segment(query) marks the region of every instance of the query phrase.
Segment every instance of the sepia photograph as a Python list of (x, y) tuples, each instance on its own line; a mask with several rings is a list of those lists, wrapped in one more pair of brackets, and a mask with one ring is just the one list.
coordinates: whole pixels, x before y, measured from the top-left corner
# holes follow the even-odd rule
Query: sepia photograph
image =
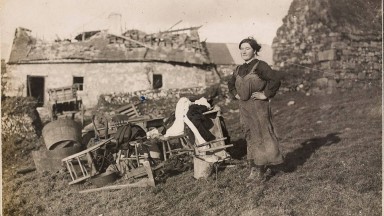
[(31, 215), (106, 216), (134, 215), (219, 216), (330, 216), (338, 215), (361, 216), (382, 216), (382, 158), (383, 4), (381, 0), (145, 0), (0, 0), (1, 98), (1, 216)]

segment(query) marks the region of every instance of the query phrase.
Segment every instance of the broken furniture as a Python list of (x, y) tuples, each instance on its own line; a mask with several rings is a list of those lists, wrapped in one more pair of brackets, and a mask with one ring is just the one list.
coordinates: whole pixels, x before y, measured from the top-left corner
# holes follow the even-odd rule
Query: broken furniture
[(88, 180), (94, 185), (98, 187), (102, 187), (117, 180), (119, 176), (119, 175), (118, 171), (106, 171), (106, 172), (93, 176)]
[(196, 144), (196, 141), (195, 144), (195, 155), (197, 156), (212, 155), (216, 155), (219, 159), (220, 160), (224, 160), (230, 158), (229, 154), (225, 151), (225, 149), (233, 146), (233, 144), (228, 144), (224, 141), (226, 141), (228, 137), (225, 137), (224, 134), (225, 125), (221, 115), (221, 110), (220, 108), (216, 106), (213, 110), (202, 113), (208, 118), (211, 119), (213, 123), (213, 127), (208, 130), (215, 136), (215, 140), (209, 141), (204, 143)]
[(117, 113), (122, 114), (128, 116), (128, 118), (136, 118), (141, 116), (141, 113), (138, 111), (137, 106), (139, 104), (135, 103), (129, 103), (129, 104), (122, 106), (117, 109), (116, 110)]
[(133, 124), (129, 123), (120, 127), (114, 137), (116, 141), (118, 148), (116, 163), (121, 174), (129, 178), (130, 172), (142, 166), (143, 161), (148, 161), (154, 164), (154, 158), (159, 158), (160, 152), (158, 148), (152, 148), (157, 147), (155, 142), (152, 142), (146, 138), (146, 132), (140, 126)]
[[(118, 168), (122, 174), (129, 172), (129, 170), (137, 168), (141, 166), (143, 161), (148, 159), (148, 157), (149, 151), (145, 148), (142, 147), (143, 141), (141, 140), (139, 141), (132, 141), (128, 142), (128, 148), (120, 149), (117, 155), (116, 163), (118, 166)], [(144, 155), (143, 149), (144, 149), (145, 153)]]
[(83, 146), (81, 144), (81, 129), (80, 125), (76, 122), (70, 119), (58, 119), (58, 120), (51, 122), (44, 126), (42, 133), (45, 145), (46, 146), (41, 146), (40, 150), (32, 152), (32, 156), (34, 161), (35, 166), (38, 172), (47, 171), (58, 171), (62, 168), (61, 163), (62, 159), (83, 150)]
[(147, 175), (147, 177), (140, 180), (138, 182), (120, 185), (114, 185), (102, 187), (98, 188), (90, 189), (79, 191), (79, 193), (84, 193), (100, 191), (105, 190), (113, 190), (122, 189), (130, 187), (146, 187), (150, 186), (151, 187), (155, 187), (155, 183), (152, 171), (150, 165), (148, 161), (144, 161), (146, 162), (143, 162), (143, 166)]
[[(117, 114), (109, 117), (101, 114), (92, 116), (92, 123), (85, 126), (82, 132), (83, 133), (83, 137), (87, 136), (91, 133), (95, 133), (98, 137), (103, 138), (108, 138), (117, 132), (118, 127), (128, 123), (132, 123), (138, 125), (142, 128), (147, 132), (151, 128), (155, 128), (159, 127), (163, 125), (163, 117), (152, 118), (148, 115), (141, 115), (137, 108), (137, 104), (130, 103), (117, 109), (116, 110)], [(99, 118), (103, 118), (101, 123)]]
[(188, 138), (185, 134), (177, 136), (162, 137), (161, 140), (162, 147), (164, 160), (165, 161), (170, 157), (174, 155), (186, 153), (193, 151), (193, 147)]
[(125, 115), (129, 117), (125, 121), (125, 122), (134, 123), (140, 126), (145, 130), (147, 131), (152, 127), (158, 127), (162, 125), (163, 125), (163, 117), (153, 118), (152, 118), (148, 115), (142, 115), (139, 111), (137, 107), (138, 103), (130, 103), (128, 104), (120, 107), (115, 111), (121, 115)]
[(61, 87), (57, 88), (52, 88), (47, 90), (49, 95), (49, 104), (48, 102), (50, 112), (51, 114), (51, 118), (52, 120), (56, 118), (58, 113), (62, 113), (67, 110), (67, 113), (72, 114), (72, 119), (74, 118), (74, 114), (79, 111), (79, 107), (80, 107), (82, 101), (81, 100), (77, 95), (77, 91), (78, 91), (82, 88), (81, 84), (74, 84), (70, 86)]
[[(99, 149), (108, 149), (108, 145), (113, 146), (117, 146), (112, 140), (114, 138), (110, 138), (101, 142), (85, 150), (65, 158), (61, 160), (66, 166), (70, 174), (72, 181), (68, 184), (75, 184), (87, 179), (91, 179), (90, 181), (94, 183), (99, 186), (110, 182), (110, 181), (114, 181), (117, 173), (111, 172), (107, 169), (104, 173), (100, 170), (101, 168), (99, 163), (97, 163), (97, 159), (101, 156), (103, 160), (108, 160), (105, 155), (100, 155)], [(119, 175), (124, 174), (131, 174), (131, 177), (137, 178), (139, 177), (148, 176), (145, 186), (154, 186), (154, 180), (151, 168), (148, 160), (144, 160), (144, 158), (139, 155), (137, 148), (135, 148), (135, 155), (126, 155), (127, 157), (122, 156), (121, 151), (117, 154), (116, 163), (116, 170)], [(137, 167), (130, 170), (137, 170), (135, 171), (129, 171), (127, 170), (123, 171), (122, 162), (126, 160), (132, 159), (137, 160)], [(144, 173), (142, 170), (140, 167), (144, 167)], [(109, 164), (114, 164), (113, 162), (109, 161)], [(143, 161), (139, 161), (142, 157)]]
[(216, 105), (213, 110), (202, 113), (208, 118), (211, 119), (213, 123), (213, 127), (208, 130), (215, 136), (215, 140), (210, 141), (203, 143), (197, 144), (195, 141), (194, 146), (194, 176), (196, 179), (208, 177), (210, 175), (211, 167), (216, 166), (216, 170), (219, 162), (220, 163), (230, 159), (230, 155), (225, 151), (225, 149), (233, 146), (233, 144), (229, 144), (225, 142), (227, 139), (225, 131), (225, 124), (222, 118), (221, 113), (221, 109)]
[(32, 151), (32, 156), (36, 169), (38, 172), (49, 171), (54, 172), (58, 171), (63, 168), (62, 167), (62, 159), (79, 152), (83, 150), (83, 147), (79, 145), (72, 146), (74, 147), (59, 148), (52, 150), (41, 149), (37, 151)]
[[(93, 146), (89, 146), (86, 150), (70, 156), (62, 160), (65, 164), (71, 176), (72, 180), (69, 184), (73, 184), (91, 178), (90, 182), (100, 180), (101, 184), (106, 180), (113, 180), (114, 174), (109, 173), (111, 166), (115, 168), (113, 170), (118, 172), (120, 176), (124, 175), (127, 177), (138, 177), (137, 175), (131, 173), (137, 172), (145, 161), (151, 161), (149, 147), (144, 142), (146, 138), (146, 133), (140, 126), (128, 123), (119, 127), (115, 135), (107, 139), (102, 139), (98, 142), (95, 142)], [(145, 172), (140, 177), (150, 174)]]
[[(80, 182), (93, 176), (100, 172), (101, 166), (96, 163), (99, 158), (102, 160), (107, 160), (106, 156), (98, 154), (98, 150), (103, 150), (104, 153), (108, 145), (116, 145), (110, 141), (113, 139), (111, 138), (104, 140), (97, 144), (87, 149), (67, 157), (62, 160), (70, 174), (72, 181), (68, 184), (74, 184)], [(101, 161), (104, 162), (106, 161)]]

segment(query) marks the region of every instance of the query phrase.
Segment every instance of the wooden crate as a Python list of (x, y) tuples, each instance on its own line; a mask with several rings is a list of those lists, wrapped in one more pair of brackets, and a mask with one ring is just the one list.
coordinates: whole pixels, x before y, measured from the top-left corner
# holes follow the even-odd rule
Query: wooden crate
[(73, 86), (69, 86), (57, 88), (48, 89), (49, 99), (50, 101), (55, 102), (59, 102), (72, 101), (77, 100), (77, 91), (79, 90), (80, 86), (78, 85), (71, 85)]

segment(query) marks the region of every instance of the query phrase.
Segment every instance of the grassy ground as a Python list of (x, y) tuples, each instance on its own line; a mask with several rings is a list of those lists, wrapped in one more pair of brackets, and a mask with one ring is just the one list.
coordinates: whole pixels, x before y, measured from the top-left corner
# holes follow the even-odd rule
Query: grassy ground
[[(382, 125), (381, 90), (370, 90), (365, 92), (352, 91), (330, 95), (306, 96), (300, 93), (291, 93), (277, 96), (272, 103), (276, 130), (280, 138), (281, 148), (285, 155), (285, 165), (272, 167), (273, 175), (265, 184), (246, 186), (243, 182), (249, 172), (243, 164), (246, 153), (244, 141), (241, 136), (237, 110), (233, 104), (223, 107), (225, 120), (234, 146), (230, 151), (238, 165), (224, 169), (206, 180), (194, 180), (192, 169), (168, 178), (154, 188), (134, 188), (112, 191), (105, 191), (83, 194), (77, 191), (94, 187), (88, 183), (68, 186), (69, 174), (63, 172), (41, 174), (34, 172), (23, 175), (15, 173), (17, 169), (24, 166), (29, 166), (34, 163), (30, 157), (27, 161), (16, 161), (14, 166), (3, 167), (3, 215), (184, 215), (279, 215), (381, 215), (382, 163)], [(295, 101), (295, 105), (287, 106), (288, 101)], [(122, 179), (119, 183), (126, 183)]]

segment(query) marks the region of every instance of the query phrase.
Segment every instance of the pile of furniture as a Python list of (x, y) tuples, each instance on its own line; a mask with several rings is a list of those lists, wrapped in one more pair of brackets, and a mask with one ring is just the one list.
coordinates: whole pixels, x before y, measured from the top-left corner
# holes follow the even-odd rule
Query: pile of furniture
[[(86, 149), (61, 158), (61, 163), (67, 170), (71, 178), (70, 185), (85, 181), (89, 181), (98, 187), (80, 192), (84, 193), (101, 190), (118, 189), (126, 187), (140, 187), (155, 186), (155, 171), (159, 169), (169, 160), (177, 156), (186, 155), (193, 157), (194, 171), (194, 176), (196, 179), (209, 177), (213, 172), (213, 168), (230, 159), (230, 155), (226, 152), (226, 148), (234, 146), (228, 143), (224, 121), (221, 115), (221, 110), (217, 106), (206, 112), (202, 113), (203, 117), (212, 123), (210, 128), (206, 128), (214, 137), (214, 139), (203, 143), (198, 142), (193, 138), (194, 134), (186, 132), (175, 136), (165, 136), (166, 127), (164, 118), (151, 118), (140, 113), (134, 104), (129, 104), (116, 110), (116, 115), (106, 120), (104, 124), (98, 124), (94, 115), (91, 123), (82, 129), (83, 137), (92, 133), (93, 137), (86, 143)], [(113, 185), (107, 185), (121, 178), (137, 181), (129, 184)], [(61, 142), (63, 147), (65, 143)]]

